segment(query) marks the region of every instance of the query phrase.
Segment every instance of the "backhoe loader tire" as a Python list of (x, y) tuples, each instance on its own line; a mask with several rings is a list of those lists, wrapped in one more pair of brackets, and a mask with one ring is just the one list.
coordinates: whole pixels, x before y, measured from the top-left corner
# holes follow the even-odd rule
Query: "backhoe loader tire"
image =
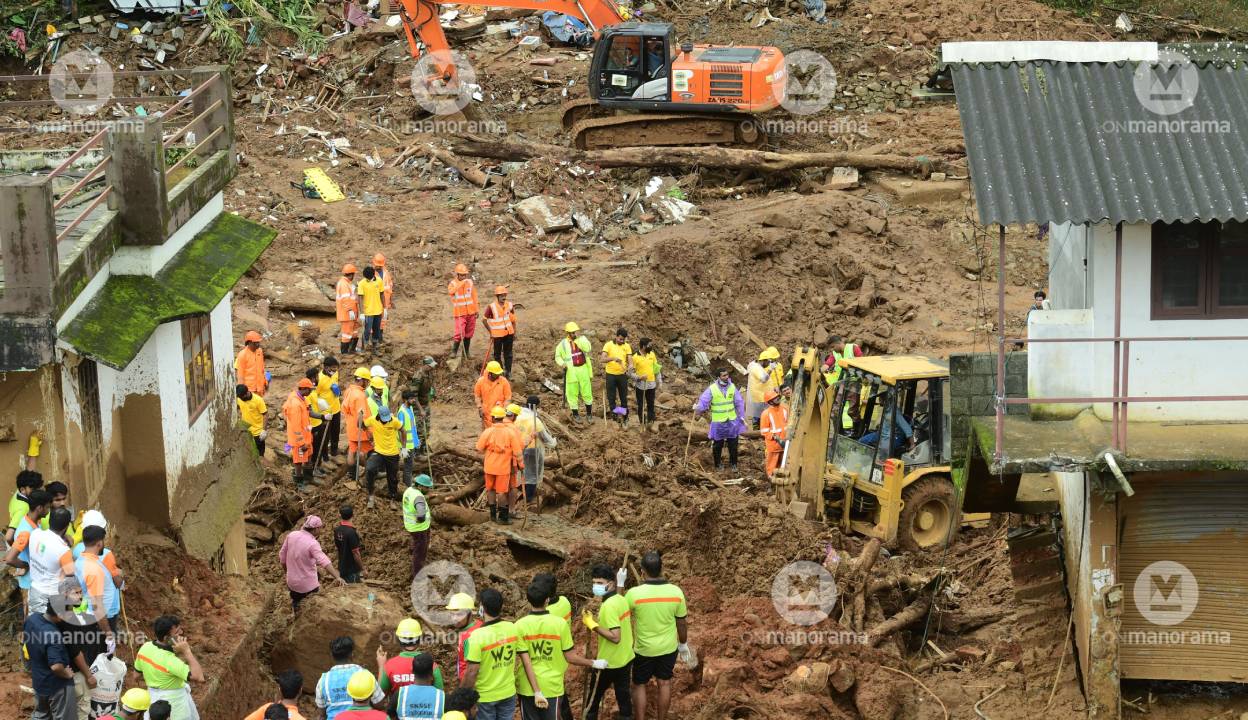
[(956, 533), (960, 523), (960, 511), (955, 505), (956, 492), (951, 479), (943, 475), (931, 475), (918, 480), (903, 490), (903, 506), (900, 512), (898, 526), (898, 544), (906, 551), (916, 551), (943, 547)]

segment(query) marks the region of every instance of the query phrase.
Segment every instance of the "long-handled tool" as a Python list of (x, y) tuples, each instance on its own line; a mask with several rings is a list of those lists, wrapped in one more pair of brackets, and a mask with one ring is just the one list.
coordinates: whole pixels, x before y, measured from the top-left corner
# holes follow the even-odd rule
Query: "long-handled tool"
[(321, 439), (316, 449), (316, 453), (313, 457), (313, 461), (314, 469), (321, 466), (324, 452), (329, 434), (329, 425), (333, 416), (332, 412), (322, 416), (321, 423), (323, 430)]
[(693, 425), (697, 418), (696, 411), (688, 427), (687, 440), (684, 455), (684, 464), (688, 467), (688, 461), (692, 435)]
[(124, 590), (119, 590), (120, 609), (126, 631), (126, 636), (125, 641), (128, 647), (133, 647), (132, 642), (133, 635), (132, 635), (126, 611)]

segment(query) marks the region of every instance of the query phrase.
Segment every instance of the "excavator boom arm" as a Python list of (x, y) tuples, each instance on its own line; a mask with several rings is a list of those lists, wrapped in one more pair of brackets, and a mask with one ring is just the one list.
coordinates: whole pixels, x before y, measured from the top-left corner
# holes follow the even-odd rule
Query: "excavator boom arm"
[(449, 58), (450, 47), (439, 21), (437, 7), (443, 4), (490, 7), (519, 8), (545, 11), (549, 10), (585, 20), (596, 37), (602, 28), (620, 23), (623, 19), (615, 5), (609, 0), (399, 0), (401, 18), (412, 57), (421, 57), (421, 52), (417, 40), (423, 42), (426, 51), (436, 58)]

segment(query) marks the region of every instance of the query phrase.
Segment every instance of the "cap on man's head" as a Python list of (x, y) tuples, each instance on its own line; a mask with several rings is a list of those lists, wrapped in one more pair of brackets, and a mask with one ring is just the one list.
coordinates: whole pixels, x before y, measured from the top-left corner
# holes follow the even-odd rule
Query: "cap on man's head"
[(309, 379), (305, 377), (299, 380), (297, 387), (301, 389), (313, 389), (315, 386), (313, 382)]
[(377, 416), (380, 421), (384, 423), (389, 422), (392, 418), (392, 414), (389, 407), (382, 405), (377, 412)]
[(261, 342), (263, 338), (261, 334), (258, 331), (252, 330), (245, 333), (245, 342)]

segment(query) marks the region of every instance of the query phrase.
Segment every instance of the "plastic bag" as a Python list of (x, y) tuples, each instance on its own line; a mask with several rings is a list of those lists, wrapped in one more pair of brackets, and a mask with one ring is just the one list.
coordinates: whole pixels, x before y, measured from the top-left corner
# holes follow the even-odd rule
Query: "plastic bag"
[(113, 714), (117, 711), (128, 667), (124, 661), (112, 655), (100, 654), (92, 664), (90, 669), (97, 682), (97, 686), (90, 691), (90, 709), (89, 720), (96, 720)]

